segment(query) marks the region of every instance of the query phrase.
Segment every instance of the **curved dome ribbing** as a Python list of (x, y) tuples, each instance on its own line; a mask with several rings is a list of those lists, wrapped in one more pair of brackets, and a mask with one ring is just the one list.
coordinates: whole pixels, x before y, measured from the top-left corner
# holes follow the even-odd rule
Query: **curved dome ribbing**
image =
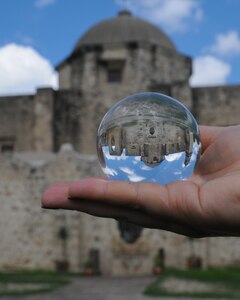
[(109, 19), (99, 23), (88, 30), (80, 39), (77, 43), (74, 49), (74, 52), (80, 49), (85, 46), (103, 45), (110, 44), (118, 43), (141, 42), (147, 42), (152, 44), (161, 46), (172, 50), (176, 50), (174, 45), (170, 39), (160, 30), (155, 26), (150, 23), (138, 18), (134, 17), (128, 11), (124, 11), (119, 13), (117, 17)]

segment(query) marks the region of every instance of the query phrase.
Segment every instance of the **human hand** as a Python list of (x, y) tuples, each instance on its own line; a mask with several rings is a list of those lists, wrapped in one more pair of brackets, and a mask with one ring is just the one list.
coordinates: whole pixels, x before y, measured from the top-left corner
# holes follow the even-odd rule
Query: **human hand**
[(97, 216), (121, 220), (136, 224), (144, 227), (162, 229), (193, 237), (216, 236), (240, 236), (240, 126), (222, 127), (211, 127), (201, 126), (202, 155), (197, 170), (188, 181), (178, 181), (163, 186), (155, 183), (135, 183), (119, 181), (110, 181), (100, 178), (92, 178), (84, 179), (78, 182), (57, 184), (49, 187), (42, 197), (42, 204), (44, 208), (57, 208), (77, 210)]

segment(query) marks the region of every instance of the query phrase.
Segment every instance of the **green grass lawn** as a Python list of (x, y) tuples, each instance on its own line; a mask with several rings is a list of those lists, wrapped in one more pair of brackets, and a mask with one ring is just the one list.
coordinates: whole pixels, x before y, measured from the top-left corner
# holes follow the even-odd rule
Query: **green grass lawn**
[[(197, 297), (202, 298), (217, 298), (240, 299), (240, 269), (228, 268), (224, 269), (219, 269), (197, 270), (179, 270), (171, 269), (167, 270), (157, 277), (155, 282), (154, 282), (147, 287), (144, 292), (146, 295), (157, 296)], [(191, 291), (191, 285), (193, 288)], [(170, 286), (167, 284), (170, 283)]]
[(54, 290), (71, 282), (71, 277), (78, 274), (66, 272), (59, 272), (59, 273), (48, 271), (16, 271), (14, 272), (0, 272), (0, 296), (9, 295), (14, 295), (18, 296), (37, 293), (45, 292), (49, 292)]

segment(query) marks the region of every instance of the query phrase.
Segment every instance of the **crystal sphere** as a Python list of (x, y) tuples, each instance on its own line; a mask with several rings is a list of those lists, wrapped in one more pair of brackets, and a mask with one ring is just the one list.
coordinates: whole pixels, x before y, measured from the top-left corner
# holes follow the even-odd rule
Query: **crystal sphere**
[(199, 128), (196, 121), (188, 109), (178, 101), (165, 95), (158, 93), (147, 92), (133, 95), (126, 98), (113, 105), (103, 118), (98, 129), (97, 144), (97, 151), (99, 160), (104, 173), (112, 180), (121, 180), (135, 182), (152, 182), (163, 184), (179, 180), (186, 180), (191, 176), (195, 169), (201, 152), (201, 146)]

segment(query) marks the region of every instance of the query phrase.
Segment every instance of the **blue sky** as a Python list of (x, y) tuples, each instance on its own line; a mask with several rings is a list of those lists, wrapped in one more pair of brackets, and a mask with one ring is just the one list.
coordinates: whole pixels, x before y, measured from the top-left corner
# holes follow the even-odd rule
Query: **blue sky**
[(115, 16), (122, 7), (127, 7), (137, 16), (152, 22), (168, 34), (175, 44), (179, 51), (193, 57), (194, 73), (191, 84), (196, 86), (200, 85), (233, 84), (240, 83), (240, 23), (239, 19), (240, 5), (240, 0), (103, 0), (90, 0), (84, 1), (72, 0), (0, 0), (0, 94), (25, 93), (33, 92), (36, 86), (51, 85), (57, 88), (57, 78), (54, 67), (69, 54), (80, 36), (93, 25), (102, 20)]

